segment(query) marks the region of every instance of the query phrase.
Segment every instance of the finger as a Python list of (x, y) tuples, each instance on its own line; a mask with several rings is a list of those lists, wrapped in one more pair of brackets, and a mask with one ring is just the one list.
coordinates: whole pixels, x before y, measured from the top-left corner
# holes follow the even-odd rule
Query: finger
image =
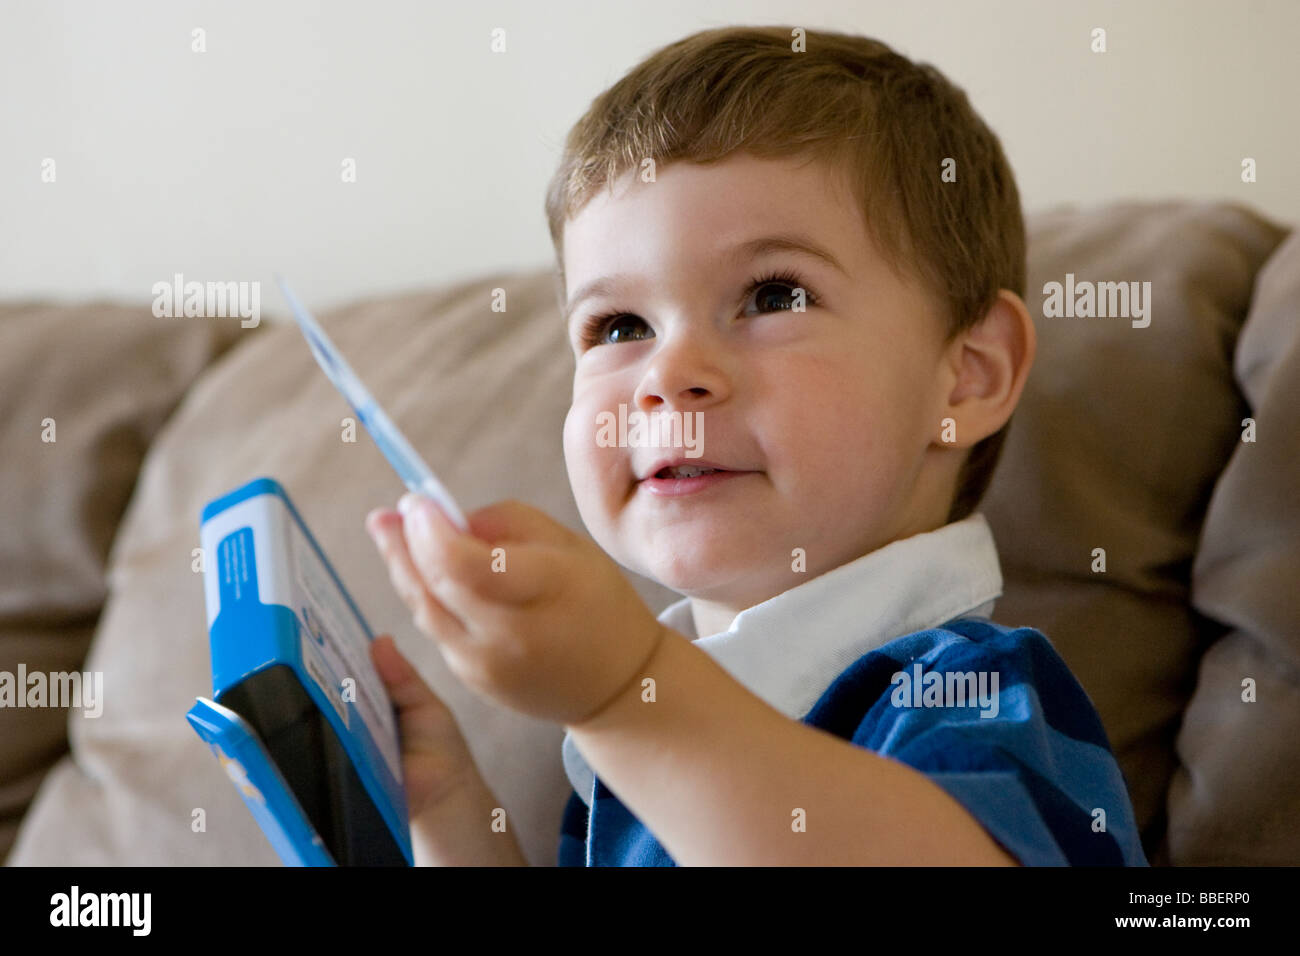
[[(409, 552), (404, 540), (400, 516), (391, 513), (381, 516), (372, 522), (368, 521), (367, 526), (388, 570), (391, 583), (413, 615), (419, 615), (425, 603), (437, 600), (426, 593), (417, 571), (411, 563)], [(429, 608), (425, 611), (433, 621), (438, 621), (437, 608)]]
[(446, 756), (448, 734), (460, 734), (453, 713), (434, 693), (415, 668), (401, 652), (390, 635), (382, 635), (371, 642), (371, 657), (398, 712), (403, 749), (409, 753), (435, 753)]
[(576, 536), (570, 529), (556, 521), (544, 512), (516, 499), (509, 499), (483, 507), (467, 516), (471, 533), (477, 537), (492, 544), (508, 542), (531, 542), (563, 545), (571, 542)]
[(563, 582), (570, 579), (570, 557), (572, 552), (551, 546), (520, 542), (500, 544), (494, 547), (490, 565), (492, 573), (481, 580), (475, 594), (484, 601), (515, 607), (521, 607), (544, 598)]
[(416, 626), (430, 637), (444, 642), (465, 637), (467, 632), (463, 621), (443, 604), (426, 588), (421, 574), (414, 564), (404, 535), (402, 517), (395, 511), (377, 508), (367, 516), (366, 526), (385, 562), (392, 585), (412, 613)]
[[(580, 546), (584, 540), (543, 512), (516, 500), (506, 500), (476, 511), (467, 518), (474, 537), (494, 536), (487, 549), (476, 548), (467, 552), (465, 570), (459, 582), (480, 602), (520, 606), (543, 597), (563, 574), (557, 567), (576, 544)], [(436, 569), (422, 565), (420, 545), (412, 540), (412, 557), (420, 573), (433, 574)], [(446, 530), (450, 522), (439, 523), (440, 508), (432, 508), (434, 531)], [(415, 507), (415, 496), (409, 496), (408, 510)], [(485, 554), (490, 574), (482, 573)], [(453, 537), (460, 534), (452, 527)]]
[(422, 716), (427, 719), (432, 714), (440, 715), (446, 711), (445, 707), (423, 680), (416, 669), (400, 651), (391, 635), (382, 635), (371, 641), (371, 653), (372, 659), (394, 705), (404, 717)]
[(400, 504), (405, 510), (403, 532), (413, 565), (425, 585), (448, 610), (467, 621), (489, 612), (502, 575), (493, 571), (494, 558), (499, 567), (500, 548), (489, 544), (472, 535), (459, 532), (432, 501), (420, 495), (407, 495)]

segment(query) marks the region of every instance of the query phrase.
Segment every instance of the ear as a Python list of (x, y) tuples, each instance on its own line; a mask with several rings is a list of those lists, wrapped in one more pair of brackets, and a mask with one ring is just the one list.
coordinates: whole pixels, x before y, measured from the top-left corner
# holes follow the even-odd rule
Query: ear
[(949, 448), (966, 448), (995, 433), (1007, 423), (1017, 405), (1036, 353), (1036, 330), (1027, 308), (1018, 295), (1003, 288), (982, 320), (948, 344), (946, 357), (955, 380), (941, 417), (953, 419), (952, 427), (941, 430), (940, 440), (934, 443)]

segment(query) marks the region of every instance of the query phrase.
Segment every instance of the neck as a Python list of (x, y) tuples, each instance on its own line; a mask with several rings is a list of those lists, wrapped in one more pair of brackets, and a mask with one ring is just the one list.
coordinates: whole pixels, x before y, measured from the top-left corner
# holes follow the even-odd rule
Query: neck
[(727, 630), (735, 617), (743, 608), (734, 608), (720, 603), (691, 598), (691, 608), (694, 625), (698, 636), (705, 637)]

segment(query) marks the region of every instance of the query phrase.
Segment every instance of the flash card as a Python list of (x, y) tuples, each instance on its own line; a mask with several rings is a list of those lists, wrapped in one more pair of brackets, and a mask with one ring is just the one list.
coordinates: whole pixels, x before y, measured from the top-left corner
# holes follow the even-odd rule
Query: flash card
[(354, 410), (367, 431), (409, 490), (432, 498), (461, 532), (468, 532), (468, 525), (461, 510), (447, 490), (370, 394), (313, 317), (299, 302), (285, 281), (277, 275), (277, 281), (318, 363)]

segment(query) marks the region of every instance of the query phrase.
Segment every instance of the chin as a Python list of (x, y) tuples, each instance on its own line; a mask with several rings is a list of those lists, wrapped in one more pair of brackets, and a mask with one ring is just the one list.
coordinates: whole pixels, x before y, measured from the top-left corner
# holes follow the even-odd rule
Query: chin
[(646, 571), (640, 572), (664, 586), (689, 597), (711, 600), (717, 599), (737, 577), (742, 577), (744, 572), (704, 560), (677, 560), (670, 557), (650, 562)]

